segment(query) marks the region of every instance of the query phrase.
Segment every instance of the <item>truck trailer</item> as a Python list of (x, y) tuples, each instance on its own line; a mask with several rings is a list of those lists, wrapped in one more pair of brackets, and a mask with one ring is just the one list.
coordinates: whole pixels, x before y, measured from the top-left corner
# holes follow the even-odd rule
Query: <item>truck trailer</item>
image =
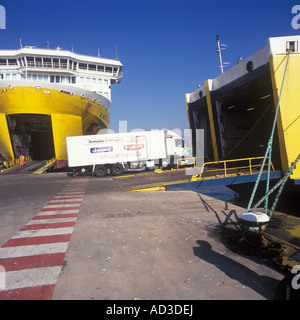
[(66, 137), (67, 152), (68, 158), (68, 166), (71, 168), (89, 170), (98, 177), (103, 177), (107, 175), (108, 171), (115, 176), (121, 175), (125, 170), (146, 168), (158, 166), (161, 167), (172, 167), (177, 164), (177, 159), (181, 159), (187, 155), (187, 151), (184, 147), (184, 142), (181, 136), (170, 130), (153, 130), (151, 131), (116, 133), (78, 136)]

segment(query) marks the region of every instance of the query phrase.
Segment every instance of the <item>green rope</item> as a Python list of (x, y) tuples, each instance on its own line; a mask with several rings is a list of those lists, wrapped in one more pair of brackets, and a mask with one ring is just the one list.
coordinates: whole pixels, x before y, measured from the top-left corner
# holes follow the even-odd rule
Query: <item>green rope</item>
[(250, 210), (258, 185), (260, 181), (261, 175), (268, 155), (268, 169), (266, 187), (266, 191), (264, 199), (265, 199), (264, 212), (266, 215), (267, 211), (268, 201), (268, 197), (266, 196), (269, 192), (270, 171), (271, 167), (271, 158), (273, 139), (274, 134), (278, 115), (283, 88), (285, 80), (288, 64), (289, 60), (290, 52), (288, 52), (287, 57), (287, 62), (285, 68), (279, 97), (277, 105), (271, 133), (268, 143), (267, 147), (261, 167), (254, 187), (247, 207), (246, 212), (252, 211)]
[(300, 158), (300, 153), (294, 162), (293, 162), (286, 172), (282, 179), (274, 185), (274, 186), (265, 196), (256, 203), (250, 211), (252, 212), (267, 198), (279, 187), (281, 187), (280, 188), (276, 196), (272, 206), (268, 214), (269, 217), (271, 217), (274, 211), (280, 195), (287, 180), (290, 175), (296, 166), (296, 165)]

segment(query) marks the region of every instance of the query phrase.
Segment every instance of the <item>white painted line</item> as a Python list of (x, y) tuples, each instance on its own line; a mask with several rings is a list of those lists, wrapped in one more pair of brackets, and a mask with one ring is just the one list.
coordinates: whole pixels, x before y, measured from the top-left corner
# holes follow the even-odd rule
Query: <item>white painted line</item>
[(79, 213), (79, 209), (76, 209), (72, 210), (66, 210), (50, 211), (44, 211), (40, 212), (35, 216), (44, 215), (53, 215), (62, 214), (60, 215), (69, 214), (77, 214)]
[(73, 198), (77, 199), (81, 199), (85, 198), (81, 195), (62, 195), (60, 196), (56, 196), (52, 199), (75, 199)]
[(58, 199), (52, 200), (47, 204), (53, 204), (63, 202), (69, 202), (71, 201), (82, 202), (83, 198), (61, 198), (63, 199)]
[(61, 253), (65, 253), (67, 249), (69, 242), (61, 242), (59, 243), (44, 244), (34, 245), (19, 246), (13, 247), (8, 247), (0, 248), (0, 258), (4, 259), (9, 258), (28, 256), (32, 256), (44, 254)]
[(10, 290), (28, 287), (42, 286), (45, 285), (55, 284), (61, 271), (61, 266), (56, 266), (52, 267), (38, 268), (31, 269), (27, 269), (16, 271), (12, 271), (6, 272), (6, 283), (5, 290)]
[(33, 230), (19, 231), (11, 238), (14, 239), (20, 238), (35, 237), (48, 236), (66, 234), (72, 234), (74, 227), (66, 227), (64, 228), (55, 228), (43, 229)]
[(77, 219), (77, 217), (70, 217), (68, 218), (62, 218), (46, 219), (32, 220), (25, 225), (26, 227), (26, 225), (43, 224), (55, 223), (68, 222), (76, 221)]
[(43, 210), (44, 209), (50, 208), (54, 208), (69, 207), (77, 207), (81, 205), (77, 203), (74, 204), (60, 204), (48, 205), (44, 206)]

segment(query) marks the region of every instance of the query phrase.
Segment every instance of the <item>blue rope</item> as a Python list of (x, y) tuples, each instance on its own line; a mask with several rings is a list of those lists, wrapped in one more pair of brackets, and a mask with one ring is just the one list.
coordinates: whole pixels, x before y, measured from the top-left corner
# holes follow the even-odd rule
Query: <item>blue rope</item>
[(290, 53), (290, 50), (287, 55), (287, 62), (286, 64), (283, 78), (279, 97), (275, 115), (274, 119), (271, 134), (268, 143), (267, 147), (261, 167), (254, 187), (247, 207), (246, 212), (249, 212), (255, 195), (261, 176), (268, 155), (268, 169), (266, 187), (264, 210), (265, 215), (267, 213), (268, 199), (267, 195), (269, 191), (270, 172), (271, 164), (271, 158), (273, 139), (274, 134), (278, 115), (283, 88), (285, 80), (288, 65)]

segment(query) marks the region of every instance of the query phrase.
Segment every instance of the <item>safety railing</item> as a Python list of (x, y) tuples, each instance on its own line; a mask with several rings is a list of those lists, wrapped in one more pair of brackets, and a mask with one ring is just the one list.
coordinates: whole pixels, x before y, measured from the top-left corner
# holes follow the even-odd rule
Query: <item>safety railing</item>
[(180, 166), (192, 165), (194, 168), (196, 164), (196, 157), (188, 157), (186, 158), (177, 159), (177, 170), (178, 170)]
[[(202, 179), (207, 178), (213, 178), (226, 177), (236, 175), (248, 174), (252, 174), (260, 168), (262, 161), (264, 157), (253, 157), (251, 158), (236, 159), (228, 160), (211, 162), (207, 162), (203, 164), (200, 174), (192, 177), (193, 181)], [(275, 170), (273, 164), (271, 162), (271, 167), (274, 172)], [(265, 165), (267, 168), (267, 163)]]
[[(15, 167), (20, 165), (20, 159), (16, 159), (9, 161), (5, 161), (3, 162), (4, 168), (5, 169), (7, 169)], [(24, 165), (27, 162), (31, 161), (31, 157), (29, 156), (24, 156)]]

